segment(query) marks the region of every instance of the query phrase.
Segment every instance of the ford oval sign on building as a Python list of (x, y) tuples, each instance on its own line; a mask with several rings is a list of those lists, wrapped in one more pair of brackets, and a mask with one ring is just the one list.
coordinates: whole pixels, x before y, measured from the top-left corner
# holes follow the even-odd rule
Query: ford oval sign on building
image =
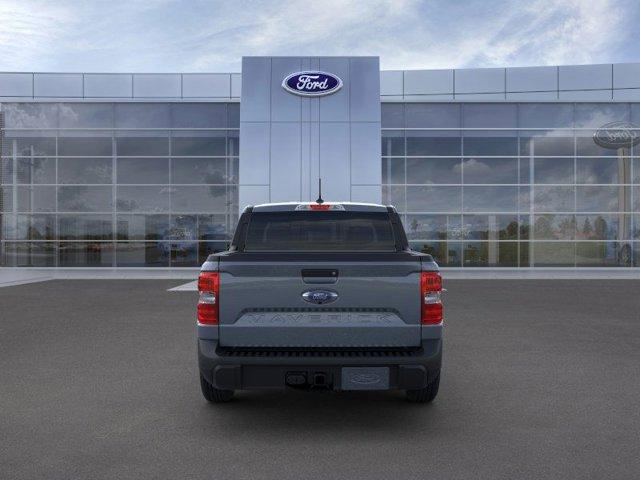
[(319, 71), (304, 71), (290, 74), (283, 80), (282, 87), (289, 92), (301, 96), (314, 97), (328, 95), (337, 92), (342, 87), (343, 83), (339, 77), (330, 73)]
[(595, 133), (593, 137), (595, 143), (604, 148), (612, 149), (627, 148), (640, 144), (640, 126), (629, 122), (618, 121), (606, 124), (599, 128)]

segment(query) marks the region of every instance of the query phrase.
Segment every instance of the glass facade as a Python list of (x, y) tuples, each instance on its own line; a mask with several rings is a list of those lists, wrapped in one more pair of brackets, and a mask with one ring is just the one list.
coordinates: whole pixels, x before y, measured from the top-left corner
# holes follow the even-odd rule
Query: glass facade
[(200, 265), (209, 253), (225, 249), (238, 218), (239, 103), (2, 103), (4, 124), (0, 176), (0, 266), (114, 267), (191, 267)]
[(614, 148), (601, 147), (594, 139), (595, 132), (611, 122), (640, 123), (640, 104), (618, 103), (382, 103), (382, 166), (383, 202), (395, 205), (402, 214), (408, 236), (414, 249), (432, 254), (443, 267), (640, 267), (640, 148), (630, 139)]
[[(410, 242), (415, 249), (433, 254), (443, 267), (640, 267), (640, 147), (630, 142), (611, 149), (594, 142), (594, 132), (613, 121), (640, 124), (640, 103), (389, 103), (382, 103), (382, 202), (395, 205), (401, 213)], [(0, 166), (0, 266), (95, 267), (192, 267), (200, 265), (209, 253), (225, 249), (238, 219), (239, 103), (114, 102), (110, 103), (24, 103), (2, 103), (2, 158)], [(375, 159), (370, 168), (381, 168)]]

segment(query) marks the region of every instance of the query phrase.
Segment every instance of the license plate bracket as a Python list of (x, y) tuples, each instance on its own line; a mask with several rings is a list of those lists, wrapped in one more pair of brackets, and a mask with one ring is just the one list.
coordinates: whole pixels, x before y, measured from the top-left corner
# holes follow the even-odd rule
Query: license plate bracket
[(341, 374), (341, 388), (344, 390), (389, 390), (389, 367), (343, 367)]

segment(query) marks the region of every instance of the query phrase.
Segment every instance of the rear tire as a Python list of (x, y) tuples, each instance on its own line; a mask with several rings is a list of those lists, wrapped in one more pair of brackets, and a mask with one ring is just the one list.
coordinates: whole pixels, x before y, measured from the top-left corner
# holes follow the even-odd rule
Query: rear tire
[(224, 403), (229, 402), (232, 398), (234, 394), (234, 390), (223, 390), (213, 387), (204, 377), (200, 372), (200, 381), (202, 393), (204, 397), (208, 402), (215, 403)]
[(428, 403), (433, 401), (436, 397), (438, 393), (439, 387), (440, 375), (440, 371), (438, 371), (435, 378), (424, 388), (420, 389), (412, 390), (407, 390), (406, 393), (407, 398), (410, 402), (417, 403)]

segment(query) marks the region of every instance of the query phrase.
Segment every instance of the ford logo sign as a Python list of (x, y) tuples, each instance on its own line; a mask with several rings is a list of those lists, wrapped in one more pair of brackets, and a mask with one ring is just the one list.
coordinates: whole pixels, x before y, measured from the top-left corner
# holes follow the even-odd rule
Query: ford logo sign
[(342, 87), (343, 83), (340, 78), (330, 73), (319, 71), (304, 71), (290, 74), (282, 81), (282, 87), (289, 92), (297, 95), (311, 97), (323, 96), (337, 92)]
[(595, 143), (604, 148), (611, 149), (616, 149), (634, 146), (640, 143), (640, 126), (636, 125), (632, 123), (619, 121), (606, 124), (599, 128), (595, 133), (593, 137)]
[(319, 304), (325, 304), (333, 302), (338, 299), (338, 295), (336, 292), (324, 290), (311, 290), (303, 293), (302, 296), (304, 300), (310, 303)]

